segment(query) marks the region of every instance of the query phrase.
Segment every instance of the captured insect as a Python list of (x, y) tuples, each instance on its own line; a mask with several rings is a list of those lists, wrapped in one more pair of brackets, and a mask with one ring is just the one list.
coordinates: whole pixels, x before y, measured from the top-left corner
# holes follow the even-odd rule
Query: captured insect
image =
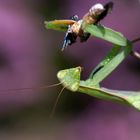
[(57, 30), (67, 30), (65, 35), (64, 40), (62, 47), (62, 51), (63, 50), (69, 46), (76, 42), (77, 37), (81, 38), (80, 39), (80, 42), (85, 42), (90, 37), (90, 33), (85, 32), (83, 31), (83, 27), (86, 25), (95, 24), (95, 25), (99, 23), (108, 13), (112, 11), (113, 6), (113, 2), (108, 2), (107, 4), (103, 5), (99, 3), (94, 5), (89, 9), (88, 13), (85, 14), (82, 19), (79, 20), (77, 15), (71, 16), (73, 17), (69, 20), (56, 20), (48, 22), (45, 22), (46, 26), (46, 28), (51, 28)]

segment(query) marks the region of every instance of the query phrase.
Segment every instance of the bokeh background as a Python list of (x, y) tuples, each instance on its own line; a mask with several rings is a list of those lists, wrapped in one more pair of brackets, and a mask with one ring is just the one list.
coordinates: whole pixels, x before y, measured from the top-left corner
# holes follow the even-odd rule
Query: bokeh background
[[(77, 14), (81, 18), (88, 10), (92, 5), (98, 2), (105, 4), (109, 0), (78, 0), (74, 1), (68, 0), (0, 0), (0, 139), (3, 140), (82, 140), (88, 139), (89, 140), (107, 140), (111, 139), (118, 140), (140, 140), (140, 113), (134, 109), (127, 106), (123, 106), (115, 103), (99, 100), (89, 96), (78, 93), (73, 93), (65, 90), (59, 102), (54, 115), (50, 120), (49, 116), (56, 98), (62, 87), (60, 86), (47, 89), (40, 89), (37, 87), (57, 83), (56, 74), (59, 70), (79, 66), (84, 67), (82, 79), (86, 79), (92, 70), (103, 58), (111, 48), (111, 44), (96, 38), (91, 38), (85, 43), (79, 43), (79, 41), (65, 50), (64, 52), (61, 52), (60, 48), (63, 42), (64, 33), (61, 33), (50, 30), (45, 30), (44, 25), (44, 20), (62, 19), (71, 17), (72, 15)], [(114, 3), (114, 7), (112, 12), (100, 23), (123, 33), (127, 38), (131, 40), (140, 36), (140, 32), (139, 28), (140, 22), (140, 0), (112, 0)], [(102, 86), (114, 89), (135, 90), (140, 90), (140, 61), (130, 55), (110, 76), (106, 78), (102, 84)], [(27, 88), (29, 87), (35, 87), (31, 90), (10, 90), (12, 89)], [(140, 43), (136, 43), (134, 46), (137, 51), (139, 50)]]

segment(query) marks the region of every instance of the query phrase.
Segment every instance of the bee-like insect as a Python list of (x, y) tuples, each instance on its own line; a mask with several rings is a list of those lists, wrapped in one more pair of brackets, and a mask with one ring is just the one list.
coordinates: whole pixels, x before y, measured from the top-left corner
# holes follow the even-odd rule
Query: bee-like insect
[(99, 3), (94, 5), (90, 8), (88, 13), (85, 14), (81, 20), (78, 20), (78, 16), (76, 15), (72, 17), (72, 19), (74, 22), (73, 24), (69, 24), (68, 27), (67, 31), (64, 38), (64, 42), (62, 48), (63, 51), (67, 46), (72, 44), (76, 42), (77, 37), (79, 37), (81, 42), (83, 42), (87, 40), (90, 36), (90, 34), (83, 31), (82, 27), (81, 26), (83, 22), (87, 25), (92, 24), (98, 24), (100, 20), (101, 20), (112, 10), (113, 6), (113, 2), (108, 2), (107, 4), (103, 5)]

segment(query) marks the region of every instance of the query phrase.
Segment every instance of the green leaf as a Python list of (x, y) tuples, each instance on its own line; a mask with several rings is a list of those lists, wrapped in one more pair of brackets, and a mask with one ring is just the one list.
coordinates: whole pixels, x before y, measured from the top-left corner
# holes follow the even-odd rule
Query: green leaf
[(83, 27), (84, 31), (89, 33), (94, 36), (102, 39), (117, 45), (122, 46), (126, 46), (127, 44), (127, 40), (122, 34), (111, 29), (100, 25), (87, 25)]

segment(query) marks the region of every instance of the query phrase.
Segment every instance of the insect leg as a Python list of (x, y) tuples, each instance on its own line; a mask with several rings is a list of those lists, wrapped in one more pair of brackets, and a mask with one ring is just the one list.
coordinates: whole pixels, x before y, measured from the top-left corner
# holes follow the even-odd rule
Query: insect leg
[[(68, 29), (65, 35), (63, 44), (62, 48), (62, 52), (66, 47), (67, 49), (67, 46), (73, 44), (75, 42), (76, 42), (77, 35), (72, 31), (71, 26), (73, 25), (69, 25), (68, 28)], [(78, 15), (73, 15), (71, 18), (72, 20), (77, 21), (78, 21)]]
[(73, 44), (75, 42), (76, 42), (77, 35), (73, 32), (70, 25), (69, 26), (64, 38), (64, 42), (62, 47), (62, 51), (66, 48), (68, 47), (66, 46)]

